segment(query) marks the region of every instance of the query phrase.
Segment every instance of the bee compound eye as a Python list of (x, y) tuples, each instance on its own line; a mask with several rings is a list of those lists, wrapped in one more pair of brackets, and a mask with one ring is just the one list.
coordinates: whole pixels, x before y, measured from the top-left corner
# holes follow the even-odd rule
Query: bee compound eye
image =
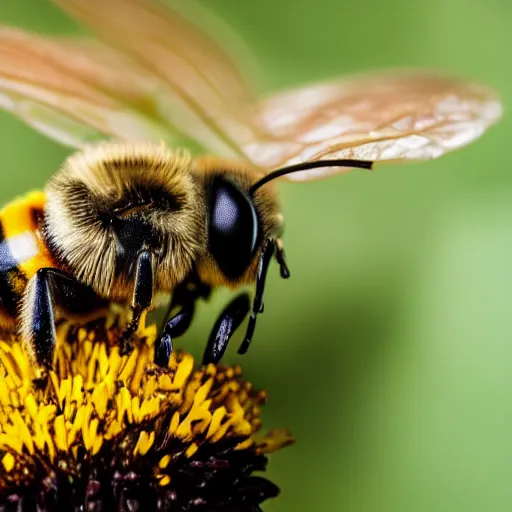
[(258, 218), (251, 199), (231, 183), (223, 179), (216, 179), (213, 184), (211, 191), (209, 227), (209, 246), (211, 253), (219, 267), (226, 277), (233, 279), (239, 278), (243, 274), (250, 264), (257, 244), (258, 232)]

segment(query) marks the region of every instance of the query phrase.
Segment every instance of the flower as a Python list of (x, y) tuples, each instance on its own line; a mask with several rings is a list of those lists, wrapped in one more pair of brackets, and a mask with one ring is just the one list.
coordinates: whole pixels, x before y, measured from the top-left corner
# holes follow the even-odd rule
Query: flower
[(156, 336), (156, 327), (142, 324), (135, 336), (132, 352), (121, 356), (117, 341), (119, 333), (119, 319), (113, 315), (78, 328), (66, 324), (59, 326), (53, 369), (45, 379), (38, 375), (18, 341), (0, 341), (0, 478), (0, 510), (90, 510), (122, 510), (223, 511), (257, 511), (261, 502), (278, 494), (279, 489), (267, 479), (252, 473), (266, 469), (268, 453), (291, 443), (293, 439), (287, 431), (277, 430), (260, 437), (260, 406), (266, 402), (266, 392), (254, 390), (251, 384), (243, 379), (241, 368), (209, 365), (195, 370), (193, 357), (187, 353), (173, 353), (168, 368), (160, 368), (153, 364), (153, 346)]

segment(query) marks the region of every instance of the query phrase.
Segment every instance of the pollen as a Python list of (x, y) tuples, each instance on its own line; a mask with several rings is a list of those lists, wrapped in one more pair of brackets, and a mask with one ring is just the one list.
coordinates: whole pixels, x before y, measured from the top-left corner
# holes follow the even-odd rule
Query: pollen
[(278, 488), (266, 479), (252, 474), (265, 469), (269, 453), (291, 444), (293, 439), (287, 430), (276, 430), (261, 435), (260, 409), (268, 399), (265, 392), (257, 391), (243, 378), (241, 368), (210, 365), (196, 368), (193, 357), (187, 353), (173, 353), (168, 368), (160, 368), (153, 363), (153, 346), (157, 333), (155, 326), (143, 323), (134, 337), (131, 351), (126, 355), (119, 350), (117, 319), (108, 317), (78, 329), (66, 324), (59, 326), (53, 371), (43, 376), (31, 364), (20, 342), (0, 342), (0, 508), (18, 506), (18, 510), (55, 510), (60, 504), (68, 510), (89, 510), (110, 509), (135, 510), (138, 503), (149, 510), (189, 510), (194, 504), (205, 504), (204, 510), (257, 510), (261, 502), (278, 494)]

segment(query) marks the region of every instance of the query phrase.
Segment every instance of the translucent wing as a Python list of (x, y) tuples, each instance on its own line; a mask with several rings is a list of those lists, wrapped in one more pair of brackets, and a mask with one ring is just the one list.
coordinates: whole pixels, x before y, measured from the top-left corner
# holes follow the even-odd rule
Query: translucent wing
[[(362, 76), (342, 81), (316, 85), (273, 95), (262, 102), (253, 121), (265, 138), (254, 139), (243, 144), (243, 150), (250, 159), (259, 165), (269, 168), (310, 160), (333, 159), (354, 159), (389, 162), (420, 160), (434, 158), (465, 145), (477, 138), (502, 115), (501, 104), (492, 90), (474, 83), (427, 72), (397, 72)], [(347, 172), (347, 168), (321, 168), (287, 175), (287, 179), (300, 181), (322, 178), (341, 172)]]
[(10, 111), (40, 131), (64, 144), (79, 147), (93, 140), (103, 138), (107, 135), (126, 140), (168, 139), (171, 131), (153, 113), (153, 93), (156, 86), (155, 81), (124, 61), (113, 51), (98, 43), (63, 40), (54, 40), (3, 27), (0, 31), (0, 106)]
[(208, 17), (207, 21), (221, 32), (231, 48), (236, 48), (247, 63), (251, 61), (239, 40), (217, 20), (209, 16), (194, 3), (186, 2), (182, 8), (166, 7), (152, 0), (91, 0), (85, 1), (59, 0), (55, 2), (88, 25), (104, 39), (105, 43), (50, 38), (6, 28), (0, 29), (0, 106), (12, 112), (40, 131), (62, 143), (73, 146), (81, 146), (93, 140), (109, 136), (125, 140), (163, 140), (173, 144), (212, 151), (225, 156), (246, 158), (240, 148), (239, 137), (256, 138), (249, 120), (249, 105), (253, 103), (249, 87), (230, 56), (215, 39), (200, 30), (187, 16)]
[(230, 31), (217, 20), (208, 15), (206, 26), (216, 25), (218, 33), (226, 45), (221, 46), (217, 39), (198, 29), (194, 23), (204, 20), (206, 14), (196, 2), (174, 0), (169, 6), (150, 0), (54, 0), (56, 4), (85, 24), (103, 40), (135, 62), (138, 67), (159, 81), (161, 88), (158, 100), (158, 114), (170, 124), (177, 127), (192, 139), (197, 140), (203, 147), (223, 155), (235, 157), (246, 157), (240, 149), (240, 138), (256, 138), (249, 120), (249, 106), (252, 102), (252, 96), (244, 74), (239, 70), (229, 52), (224, 49), (228, 47), (239, 55), (243, 45)]
[[(276, 94), (260, 103), (256, 102), (235, 60), (216, 39), (198, 29), (188, 16), (204, 18), (196, 3), (186, 0), (178, 10), (176, 1), (168, 8), (152, 0), (53, 0), (59, 5), (98, 34), (105, 43), (54, 40), (7, 29), (0, 30), (0, 104), (50, 136), (70, 145), (78, 146), (105, 135), (127, 140), (161, 139), (176, 145), (194, 146), (226, 156), (241, 158), (268, 169), (307, 160), (347, 158), (381, 161), (417, 160), (435, 157), (472, 141), (501, 116), (501, 105), (491, 90), (469, 82), (427, 73), (380, 74), (313, 86)], [(347, 169), (329, 168), (288, 175), (293, 180), (321, 178)], [(227, 29), (214, 19), (230, 50), (244, 47)]]

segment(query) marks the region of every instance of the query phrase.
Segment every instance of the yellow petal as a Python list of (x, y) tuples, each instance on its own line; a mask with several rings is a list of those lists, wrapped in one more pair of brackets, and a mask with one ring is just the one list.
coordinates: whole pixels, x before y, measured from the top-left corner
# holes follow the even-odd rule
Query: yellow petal
[(2, 463), (4, 467), (5, 471), (9, 473), (14, 467), (15, 465), (15, 459), (13, 455), (9, 453), (6, 453), (2, 459)]
[(168, 465), (171, 460), (171, 456), (170, 455), (166, 455), (160, 459), (159, 464), (159, 468), (161, 469), (165, 469)]
[(139, 348), (139, 352), (136, 363), (131, 380), (130, 385), (130, 390), (133, 394), (137, 393), (141, 386), (141, 382), (144, 375), (144, 371), (145, 367), (148, 362), (148, 349), (147, 345), (143, 345)]
[(186, 382), (190, 376), (193, 370), (194, 362), (193, 357), (189, 354), (184, 354), (183, 358), (180, 362), (177, 370), (173, 380), (173, 385), (174, 389), (179, 389), (183, 388)]
[(170, 476), (166, 475), (162, 477), (159, 482), (159, 485), (163, 487), (164, 486), (166, 486), (170, 484), (171, 480)]
[(259, 453), (270, 453), (282, 448), (290, 445), (295, 442), (294, 438), (290, 431), (286, 429), (274, 429), (265, 436), (262, 441), (258, 442), (257, 448)]
[(133, 454), (135, 456), (139, 454), (143, 456), (148, 452), (152, 445), (154, 441), (155, 437), (155, 432), (151, 432), (149, 435), (146, 431), (142, 431), (139, 436), (137, 443), (134, 449)]
[(194, 399), (194, 404), (198, 404), (206, 400), (206, 398), (208, 395), (211, 389), (213, 383), (213, 379), (208, 379), (197, 391), (195, 394)]
[(136, 366), (138, 355), (138, 350), (134, 349), (126, 360), (121, 372), (119, 376), (119, 380), (123, 382), (125, 385), (132, 374)]
[(94, 436), (93, 444), (91, 450), (92, 455), (94, 455), (98, 453), (103, 443), (103, 436), (99, 434), (95, 433), (95, 438)]
[(216, 409), (213, 414), (206, 437), (207, 440), (212, 437), (218, 430), (223, 420), (226, 415), (226, 410), (224, 406), (223, 406)]
[(54, 421), (54, 433), (55, 443), (58, 449), (62, 451), (68, 451), (67, 436), (67, 431), (65, 423), (65, 419), (63, 415), (58, 415)]
[(180, 414), (177, 412), (175, 412), (172, 417), (168, 430), (171, 435), (175, 433), (179, 425), (180, 421)]
[(28, 428), (19, 411), (14, 411), (11, 417), (12, 423), (17, 430), (20, 437), (23, 443), (27, 448), (30, 454), (34, 454), (34, 444), (31, 433)]
[(1, 364), (6, 368), (7, 373), (12, 379), (16, 387), (21, 386), (23, 377), (22, 373), (19, 368), (13, 356), (12, 352), (6, 343), (0, 341), (0, 360)]
[(126, 420), (129, 424), (133, 423), (133, 415), (131, 407), (131, 396), (128, 390), (125, 387), (121, 388), (116, 397), (117, 413), (117, 421), (120, 423), (124, 423), (125, 414), (126, 416)]
[(196, 443), (192, 443), (187, 449), (185, 453), (186, 457), (190, 458), (191, 457), (196, 453), (198, 449), (198, 445)]
[(30, 394), (25, 397), (25, 398), (24, 402), (26, 410), (34, 422), (37, 418), (38, 410), (38, 408), (34, 395)]
[(87, 369), (86, 384), (86, 388), (90, 388), (95, 382), (95, 378), (98, 356), (100, 348), (100, 344), (93, 344), (92, 352), (88, 362)]
[(99, 344), (100, 348), (98, 354), (98, 371), (100, 379), (104, 379), (107, 374), (109, 367), (109, 359), (107, 354), (106, 345), (103, 343)]
[(165, 391), (169, 391), (173, 389), (173, 384), (171, 380), (171, 378), (169, 374), (165, 373), (159, 377), (158, 386), (160, 390)]
[(97, 414), (100, 419), (103, 419), (107, 410), (107, 406), (108, 396), (105, 384), (101, 381), (95, 388), (91, 396), (91, 400), (94, 405)]

